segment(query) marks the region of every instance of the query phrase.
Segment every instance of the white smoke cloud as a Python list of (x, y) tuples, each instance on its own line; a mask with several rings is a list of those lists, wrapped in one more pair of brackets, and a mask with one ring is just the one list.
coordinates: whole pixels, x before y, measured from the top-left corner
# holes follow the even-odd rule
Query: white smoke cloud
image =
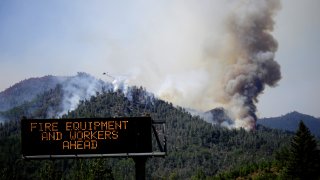
[(97, 92), (102, 92), (103, 88), (105, 90), (113, 89), (113, 85), (111, 83), (107, 83), (101, 80), (96, 79), (96, 78), (85, 73), (78, 73), (78, 75), (69, 78), (65, 81), (62, 84), (63, 95), (62, 104), (62, 112), (58, 113), (58, 116), (61, 116), (69, 111), (75, 110), (78, 106), (80, 100), (88, 100), (91, 96), (95, 96)]
[(126, 83), (142, 85), (159, 97), (178, 105), (203, 110), (207, 110), (220, 106), (227, 108), (234, 122), (230, 126), (251, 129), (255, 126), (256, 114), (256, 105), (258, 97), (266, 86), (275, 86), (281, 77), (279, 65), (274, 61), (275, 53), (277, 49), (277, 43), (271, 34), (274, 24), (273, 18), (280, 7), (279, 0), (264, 0), (258, 1), (252, 0), (230, 1), (168, 1), (147, 3), (139, 0), (132, 8), (132, 16), (127, 21), (134, 24), (133, 34), (129, 42), (118, 41), (110, 46), (107, 63), (114, 68), (129, 71), (134, 75)]
[(128, 92), (129, 87), (128, 82), (128, 78), (125, 76), (117, 76), (116, 78), (115, 76), (112, 82), (113, 87), (113, 91), (120, 91), (124, 93), (125, 94), (129, 93)]
[(212, 85), (220, 79), (223, 72), (222, 65), (218, 60), (221, 47), (223, 43), (223, 31), (222, 24), (226, 14), (225, 10), (229, 8), (229, 4), (223, 2), (213, 1), (186, 1), (182, 2), (174, 1), (167, 1), (147, 3), (144, 1), (138, 1), (132, 8), (133, 12), (130, 23), (134, 23), (133, 30), (128, 28), (134, 38), (127, 39), (123, 43), (121, 39), (110, 43), (107, 60), (108, 66), (113, 68), (113, 74), (120, 74), (124, 71), (132, 75), (128, 81), (129, 84), (142, 85), (146, 87), (149, 91), (156, 93), (159, 97), (179, 105), (205, 110), (209, 109), (220, 104), (216, 101), (215, 97), (218, 93), (218, 87)]
[[(97, 93), (101, 93), (103, 91), (114, 91), (114, 92), (118, 91), (124, 93), (127, 98), (131, 99), (131, 88), (128, 84), (128, 76), (117, 76), (111, 75), (107, 73), (103, 73), (109, 78), (105, 81), (99, 79), (86, 73), (81, 72), (74, 76), (64, 78), (64, 81), (61, 81), (62, 86), (63, 96), (61, 104), (62, 111), (57, 113), (53, 111), (48, 110), (47, 117), (61, 116), (67, 113), (76, 109), (81, 101), (88, 100), (93, 96), (96, 96)], [(145, 98), (149, 97), (150, 99), (154, 94), (148, 93)]]

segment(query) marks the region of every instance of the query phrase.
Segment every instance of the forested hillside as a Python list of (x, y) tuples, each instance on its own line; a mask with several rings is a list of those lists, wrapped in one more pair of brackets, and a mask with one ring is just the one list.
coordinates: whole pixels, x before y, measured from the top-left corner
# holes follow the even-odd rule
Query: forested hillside
[[(142, 116), (149, 113), (154, 120), (166, 120), (166, 131), (168, 139), (168, 155), (164, 158), (150, 158), (147, 162), (147, 169), (146, 171), (148, 179), (186, 179), (200, 175), (203, 177), (211, 177), (226, 170), (230, 170), (248, 164), (273, 161), (273, 154), (282, 146), (288, 143), (291, 135), (275, 130), (259, 127), (256, 131), (248, 132), (242, 129), (238, 130), (230, 130), (209, 124), (198, 117), (193, 117), (185, 110), (179, 107), (175, 107), (170, 103), (155, 98), (142, 88), (133, 87), (129, 94), (124, 94), (120, 91), (115, 91), (110, 90), (99, 93), (87, 100), (81, 101), (77, 109), (66, 114), (63, 118), (131, 116)], [(21, 159), (20, 150), (20, 117), (24, 116), (36, 118), (42, 118), (47, 116), (48, 109), (55, 110), (55, 105), (61, 97), (61, 87), (57, 86), (56, 88), (42, 94), (35, 98), (32, 102), (24, 104), (4, 113), (12, 120), (0, 125), (0, 179), (35, 179), (51, 177), (53, 179), (99, 179), (103, 178), (126, 179), (134, 179), (134, 164), (132, 160), (126, 158), (118, 159), (114, 158), (104, 159), (81, 159), (57, 160), (53, 161), (49, 160), (25, 160)]]
[(61, 103), (63, 98), (63, 94), (61, 85), (57, 84), (55, 88), (49, 90), (41, 94), (38, 94), (34, 99), (25, 102), (20, 105), (3, 112), (0, 112), (0, 115), (6, 119), (13, 120), (18, 120), (23, 116), (30, 118), (50, 118), (55, 117), (57, 113), (62, 111)]
[(54, 88), (56, 85), (66, 79), (66, 78), (62, 77), (52, 76), (43, 76), (45, 77), (37, 78), (32, 78), (24, 80), (18, 83), (17, 83), (11, 87), (0, 93), (0, 111), (5, 111), (29, 101), (33, 100), (37, 95)]
[[(76, 76), (47, 76), (36, 78), (32, 78), (24, 80), (16, 84), (0, 93), (0, 113), (3, 112), (8, 111), (19, 106), (30, 107), (32, 106), (31, 111), (35, 110), (39, 108), (43, 110), (47, 111), (47, 117), (50, 118), (50, 117), (64, 114), (68, 112), (68, 110), (74, 110), (77, 106), (80, 100), (88, 99), (92, 96), (97, 92), (101, 92), (103, 90), (112, 90), (117, 86), (123, 82), (116, 81), (112, 84), (111, 82), (105, 82), (94, 77), (86, 73), (82, 72), (78, 72)], [(58, 86), (56, 85), (60, 86), (58, 92), (52, 92), (60, 95), (50, 94), (46, 95), (45, 98), (49, 98), (52, 100), (47, 100), (42, 97), (39, 97), (39, 94), (48, 93)], [(0, 121), (6, 120), (6, 116), (2, 117), (0, 115)], [(40, 116), (45, 117), (44, 112)], [(43, 108), (42, 103), (46, 103)], [(29, 111), (26, 115), (29, 115)], [(39, 100), (41, 102), (39, 105)], [(53, 110), (49, 109), (52, 108)]]

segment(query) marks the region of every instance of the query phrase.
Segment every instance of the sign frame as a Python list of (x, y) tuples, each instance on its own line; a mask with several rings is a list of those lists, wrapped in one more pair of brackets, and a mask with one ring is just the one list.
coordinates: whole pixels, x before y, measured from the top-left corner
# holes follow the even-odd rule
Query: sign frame
[[(45, 159), (68, 158), (88, 158), (111, 157), (131, 157), (154, 156), (166, 156), (166, 137), (164, 137), (163, 145), (162, 146), (155, 128), (155, 124), (163, 124), (164, 129), (164, 122), (156, 122), (151, 119), (151, 117), (146, 116), (144, 117), (127, 117), (105, 118), (83, 118), (61, 119), (29, 119), (23, 118), (21, 121), (21, 129), (22, 157), (25, 159)], [(76, 130), (83, 144), (78, 146), (79, 149), (73, 149), (75, 146), (68, 146), (72, 148), (67, 150), (71, 132), (75, 132)], [(154, 152), (152, 145), (152, 131), (156, 139), (160, 152)], [(97, 143), (93, 146), (97, 149), (82, 149), (86, 144), (88, 148), (88, 141), (93, 140)], [(83, 123), (87, 122), (85, 129)], [(82, 126), (80, 129), (80, 122), (82, 122)]]

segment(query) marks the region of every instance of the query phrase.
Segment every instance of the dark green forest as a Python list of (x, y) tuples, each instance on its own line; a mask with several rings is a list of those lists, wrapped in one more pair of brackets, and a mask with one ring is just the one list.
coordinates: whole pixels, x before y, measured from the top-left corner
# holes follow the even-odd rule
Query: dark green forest
[[(133, 87), (130, 92), (130, 98), (121, 92), (105, 91), (98, 93), (87, 100), (81, 102), (76, 110), (68, 112), (63, 118), (113, 117), (129, 117), (150, 115), (153, 120), (164, 120), (166, 124), (166, 130), (168, 153), (165, 158), (151, 158), (147, 159), (146, 172), (147, 179), (256, 179), (264, 179), (279, 177), (282, 172), (286, 172), (283, 164), (279, 163), (285, 148), (290, 146), (290, 142), (294, 136), (290, 133), (258, 126), (256, 130), (248, 132), (243, 129), (231, 130), (205, 122), (199, 117), (194, 117), (183, 108), (174, 106), (170, 103), (153, 97), (147, 94), (145, 89), (141, 87)], [(61, 85), (57, 85), (56, 88), (39, 95), (31, 101), (9, 110), (0, 114), (10, 120), (0, 124), (0, 179), (128, 179), (134, 179), (135, 175), (134, 162), (131, 158), (102, 158), (84, 159), (26, 160), (21, 158), (20, 129), (20, 120), (24, 115), (28, 118), (47, 118), (49, 114), (53, 114), (61, 110), (60, 104), (62, 97)]]

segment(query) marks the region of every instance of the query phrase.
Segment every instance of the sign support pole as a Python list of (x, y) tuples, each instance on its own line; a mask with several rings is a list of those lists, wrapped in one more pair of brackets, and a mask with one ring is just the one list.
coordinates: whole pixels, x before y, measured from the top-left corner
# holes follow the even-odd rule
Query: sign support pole
[(135, 163), (135, 172), (136, 180), (145, 180), (145, 169), (147, 157), (143, 156), (138, 156), (140, 157), (133, 157), (133, 159)]

